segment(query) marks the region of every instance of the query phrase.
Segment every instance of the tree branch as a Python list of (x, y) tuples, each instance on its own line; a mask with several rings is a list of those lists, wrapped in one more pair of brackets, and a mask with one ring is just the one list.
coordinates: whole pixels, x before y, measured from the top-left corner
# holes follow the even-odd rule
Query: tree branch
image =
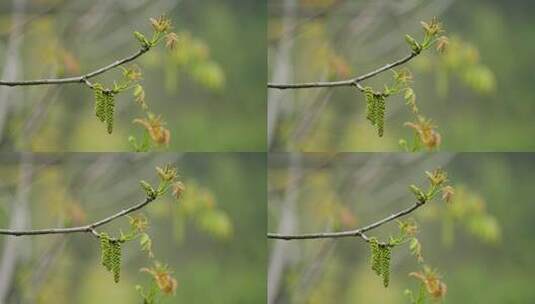
[(356, 229), (347, 231), (335, 232), (325, 232), (304, 234), (294, 235), (287, 235), (272, 233), (268, 233), (267, 237), (271, 239), (291, 240), (308, 239), (342, 238), (343, 237), (361, 237), (364, 241), (369, 242), (369, 239), (364, 233), (379, 227), (398, 218), (405, 216), (411, 213), (426, 203), (418, 201), (412, 206), (402, 210), (378, 221), (361, 228)]
[(268, 83), (268, 88), (284, 90), (285, 89), (296, 89), (313, 88), (332, 87), (336, 87), (349, 86), (358, 87), (360, 82), (373, 77), (383, 72), (405, 63), (416, 57), (420, 53), (412, 52), (412, 53), (398, 60), (391, 63), (385, 65), (377, 69), (363, 75), (353, 78), (345, 80), (336, 81), (328, 82), (311, 82), (307, 83), (287, 84), (280, 84)]
[(150, 203), (156, 199), (156, 196), (150, 196), (152, 197), (147, 197), (144, 201), (130, 207), (105, 218), (87, 225), (83, 226), (74, 227), (66, 228), (51, 228), (47, 229), (27, 230), (20, 230), (0, 229), (0, 235), (24, 236), (35, 235), (62, 234), (84, 232), (88, 233), (92, 233), (94, 236), (99, 237), (99, 234), (95, 230), (95, 228), (102, 226), (113, 221), (118, 218), (143, 208)]
[(145, 46), (132, 55), (116, 61), (108, 65), (91, 72), (79, 76), (63, 78), (51, 79), (43, 79), (20, 81), (6, 81), (0, 80), (0, 85), (7, 86), (25, 86), (48, 85), (59, 84), (78, 83), (82, 83), (92, 87), (92, 84), (87, 80), (104, 73), (109, 70), (119, 66), (123, 65), (136, 59), (151, 49), (149, 46)]

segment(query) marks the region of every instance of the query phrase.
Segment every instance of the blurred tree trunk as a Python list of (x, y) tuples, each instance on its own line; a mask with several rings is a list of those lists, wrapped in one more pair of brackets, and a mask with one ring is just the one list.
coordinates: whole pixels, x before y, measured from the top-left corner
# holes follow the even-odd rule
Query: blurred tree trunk
[[(6, 53), (6, 57), (4, 63), (4, 68), (1, 75), (1, 79), (7, 81), (12, 81), (16, 80), (21, 69), (20, 64), (20, 51), (23, 38), (22, 31), (23, 33), (24, 15), (26, 7), (26, 0), (13, 0), (12, 30), (7, 44)], [(1, 86), (0, 89), (0, 143), (4, 133), (4, 129), (9, 110), (10, 100), (10, 96), (13, 88), (5, 86)]]
[[(19, 179), (16, 194), (11, 211), (9, 228), (18, 230), (28, 228), (29, 224), (29, 212), (28, 203), (31, 186), (32, 175), (33, 171), (32, 158), (31, 154), (24, 153), (21, 157)], [(17, 263), (21, 256), (22, 251), (21, 245), (24, 240), (13, 237), (6, 237), (4, 244), (2, 256), (0, 263), (0, 303), (6, 303), (13, 280)]]

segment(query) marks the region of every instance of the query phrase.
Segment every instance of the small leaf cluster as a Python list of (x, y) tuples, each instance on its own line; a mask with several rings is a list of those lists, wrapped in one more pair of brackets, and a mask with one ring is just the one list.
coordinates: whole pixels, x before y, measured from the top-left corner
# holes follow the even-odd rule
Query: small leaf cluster
[(156, 146), (168, 146), (170, 142), (170, 131), (165, 127), (166, 123), (159, 114), (158, 116), (147, 110), (144, 110), (146, 114), (146, 118), (137, 118), (133, 120), (133, 123), (141, 125), (146, 131), (146, 135), (143, 140), (139, 142), (134, 136), (130, 136), (129, 141), (136, 152), (145, 152), (149, 150), (152, 146), (151, 142), (155, 143)]
[(157, 175), (159, 176), (160, 182), (156, 188), (155, 188), (149, 183), (143, 180), (139, 182), (146, 195), (148, 199), (154, 200), (158, 197), (163, 195), (171, 189), (173, 195), (176, 200), (180, 199), (183, 194), (185, 190), (185, 185), (180, 181), (178, 179), (179, 176), (176, 168), (175, 168), (170, 165), (166, 165), (163, 167), (156, 167)]
[(440, 300), (444, 298), (446, 294), (447, 290), (447, 286), (441, 279), (441, 277), (436, 270), (424, 265), (422, 271), (416, 272), (412, 272), (408, 275), (417, 279), (421, 282), (418, 294), (419, 295), (415, 298), (411, 290), (405, 290), (405, 294), (409, 296), (411, 303), (418, 304), (426, 303), (427, 295), (430, 295), (433, 300)]
[(436, 48), (438, 52), (443, 52), (447, 46), (449, 42), (446, 36), (441, 35), (444, 31), (443, 27), (441, 22), (439, 22), (438, 18), (434, 17), (430, 22), (426, 22), (422, 21), (421, 24), (424, 31), (424, 39), (420, 42), (415, 39), (409, 35), (405, 35), (405, 39), (407, 43), (410, 47), (412, 52), (416, 55), (436, 44)]
[(166, 46), (170, 49), (174, 49), (178, 41), (178, 37), (175, 33), (171, 31), (172, 27), (172, 21), (164, 15), (162, 15), (156, 18), (150, 18), (150, 22), (153, 30), (152, 37), (151, 39), (146, 38), (144, 34), (136, 30), (133, 34), (140, 44), (142, 49), (146, 51), (155, 46), (164, 38)]
[(413, 146), (409, 148), (407, 141), (402, 139), (399, 143), (407, 152), (415, 152), (419, 151), (423, 148), (430, 150), (438, 149), (442, 141), (440, 133), (436, 131), (437, 127), (432, 120), (427, 118), (422, 115), (417, 115), (416, 121), (412, 122), (407, 122), (403, 125), (414, 130), (415, 135), (414, 140)]
[(430, 172), (428, 171), (425, 172), (428, 179), (429, 185), (428, 189), (425, 192), (415, 185), (410, 185), (409, 190), (413, 193), (417, 200), (420, 204), (424, 204), (429, 201), (433, 199), (436, 195), (442, 192), (442, 198), (445, 202), (449, 202), (454, 193), (453, 189), (448, 183), (448, 177), (447, 172), (440, 168), (438, 168)]

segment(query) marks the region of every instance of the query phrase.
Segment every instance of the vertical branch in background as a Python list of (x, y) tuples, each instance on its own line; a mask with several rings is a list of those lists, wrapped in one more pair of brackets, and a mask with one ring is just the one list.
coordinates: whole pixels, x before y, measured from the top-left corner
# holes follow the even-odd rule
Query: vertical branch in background
[[(301, 179), (302, 172), (301, 163), (301, 155), (296, 153), (290, 154), (290, 167), (288, 177), (288, 184), (281, 210), (281, 219), (277, 230), (281, 233), (287, 233), (295, 230), (297, 218), (296, 217), (296, 202), (298, 197), (299, 189), (297, 181)], [(274, 244), (268, 267), (268, 273), (267, 284), (268, 288), (267, 299), (267, 303), (270, 304), (276, 303), (277, 298), (281, 284), (281, 280), (289, 257), (288, 251), (292, 245), (285, 242), (278, 242)]]
[[(19, 180), (17, 188), (16, 197), (13, 201), (13, 205), (11, 209), (9, 228), (18, 230), (27, 228), (28, 224), (28, 202), (33, 169), (31, 154), (23, 153), (20, 161)], [(18, 259), (21, 256), (20, 247), (22, 240), (11, 237), (7, 237), (4, 243), (2, 256), (0, 262), (0, 303), (5, 303), (10, 290)]]
[[(20, 49), (23, 39), (24, 21), (23, 19), (26, 6), (26, 0), (13, 0), (12, 3), (13, 7), (12, 26), (13, 29), (10, 34), (7, 44), (5, 59), (3, 65), (4, 67), (0, 79), (8, 81), (13, 81), (17, 79), (19, 70), (21, 70), (20, 65)], [(2, 141), (3, 135), (10, 103), (9, 102), (12, 88), (8, 87), (0, 87), (0, 144)]]
[[(287, 82), (292, 80), (293, 72), (291, 66), (291, 50), (293, 49), (294, 41), (293, 37), (282, 37), (276, 50), (272, 81), (277, 82)], [(267, 125), (267, 136), (268, 142), (267, 144), (268, 150), (272, 143), (278, 122), (278, 117), (282, 109), (281, 99), (283, 94), (291, 94), (286, 98), (291, 99), (294, 93), (290, 92), (285, 93), (280, 91), (268, 90), (268, 99), (267, 101), (269, 105), (268, 110)], [(294, 28), (295, 26), (295, 17), (298, 4), (296, 0), (288, 0), (284, 2), (282, 26), (282, 31), (283, 33)]]

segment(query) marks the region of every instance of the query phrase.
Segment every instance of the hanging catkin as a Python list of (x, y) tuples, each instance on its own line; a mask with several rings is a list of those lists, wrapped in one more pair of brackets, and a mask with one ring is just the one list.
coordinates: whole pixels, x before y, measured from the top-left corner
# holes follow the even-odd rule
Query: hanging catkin
[(115, 100), (115, 93), (109, 90), (105, 90), (101, 84), (97, 83), (93, 85), (94, 96), (95, 102), (95, 115), (101, 122), (105, 122), (107, 127), (107, 131), (110, 135), (113, 131), (114, 116)]
[(100, 236), (101, 260), (101, 264), (109, 271), (113, 274), (114, 278), (114, 282), (119, 282), (120, 278), (121, 256), (121, 243), (119, 240), (111, 239), (107, 233), (101, 233)]
[(388, 287), (389, 283), (390, 268), (391, 252), (391, 246), (379, 243), (376, 238), (370, 238), (371, 262), (371, 267), (374, 272), (383, 279), (383, 283), (385, 287)]
[(369, 87), (365, 87), (364, 91), (366, 103), (366, 117), (370, 122), (377, 130), (379, 137), (382, 137), (384, 133), (384, 120), (386, 107), (385, 100), (386, 99), (385, 95), (375, 92)]

